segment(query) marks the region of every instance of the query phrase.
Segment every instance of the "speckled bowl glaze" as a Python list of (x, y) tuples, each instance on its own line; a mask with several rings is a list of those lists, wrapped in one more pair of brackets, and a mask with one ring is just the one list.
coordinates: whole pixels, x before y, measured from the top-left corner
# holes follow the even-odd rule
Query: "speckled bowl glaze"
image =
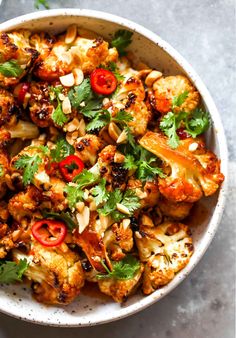
[(0, 311), (21, 319), (45, 325), (64, 326), (70, 327), (77, 326), (90, 326), (120, 319), (143, 309), (164, 297), (180, 283), (191, 271), (197, 264), (205, 252), (214, 236), (224, 210), (227, 182), (227, 165), (228, 161), (226, 139), (217, 109), (206, 87), (193, 69), (177, 51), (155, 34), (139, 25), (125, 19), (105, 13), (88, 10), (72, 9), (61, 9), (34, 13), (19, 17), (0, 24), (0, 31), (8, 31), (13, 29), (26, 28), (36, 31), (43, 30), (56, 33), (64, 31), (68, 25), (74, 24), (95, 31), (108, 39), (117, 29), (126, 28), (134, 32), (133, 39), (130, 49), (143, 61), (151, 66), (160, 70), (167, 74), (186, 74), (195, 85), (201, 94), (204, 107), (209, 111), (213, 122), (210, 130), (207, 135), (208, 145), (221, 159), (221, 168), (226, 180), (217, 194), (210, 198), (201, 200), (195, 209), (191, 220), (195, 250), (189, 264), (166, 286), (145, 297), (140, 293), (133, 295), (125, 304), (119, 305), (108, 299), (88, 296), (82, 294), (71, 305), (63, 307), (59, 306), (46, 306), (38, 303), (32, 299), (30, 291), (26, 285), (0, 286)]

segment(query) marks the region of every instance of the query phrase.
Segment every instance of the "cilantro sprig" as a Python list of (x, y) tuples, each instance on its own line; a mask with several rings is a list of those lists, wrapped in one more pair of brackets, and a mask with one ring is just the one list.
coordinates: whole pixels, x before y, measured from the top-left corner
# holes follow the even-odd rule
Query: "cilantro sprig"
[(120, 56), (124, 56), (126, 53), (125, 49), (131, 44), (132, 40), (133, 33), (127, 30), (123, 30), (121, 29), (117, 31), (116, 31), (113, 38), (111, 42), (111, 46), (116, 48), (119, 53)]
[(68, 203), (70, 208), (72, 209), (75, 207), (76, 203), (83, 200), (84, 196), (84, 194), (83, 189), (88, 186), (94, 185), (94, 184), (98, 183), (100, 177), (85, 169), (82, 172), (73, 179), (73, 183), (68, 183), (66, 186), (64, 190), (66, 192), (67, 196)]
[(178, 127), (179, 129), (181, 125), (185, 125), (184, 130), (190, 135), (194, 138), (203, 133), (208, 129), (210, 125), (210, 121), (208, 113), (205, 112), (201, 109), (197, 109), (189, 115), (189, 113), (183, 112), (176, 114), (172, 112), (167, 113), (162, 119), (160, 123), (160, 128), (165, 134), (168, 138), (168, 143), (170, 147), (174, 149), (178, 147), (180, 141), (179, 137), (177, 133)]
[(111, 278), (119, 280), (128, 280), (133, 278), (140, 269), (140, 263), (134, 256), (130, 255), (126, 255), (124, 259), (118, 262), (113, 262), (112, 265), (112, 270), (109, 270), (109, 269), (103, 261), (101, 261), (102, 266), (103, 266), (106, 271), (106, 274), (97, 274), (96, 277), (98, 279), (104, 279)]
[(50, 87), (51, 95), (50, 94), (52, 102), (54, 98), (55, 95), (57, 102), (57, 106), (53, 112), (52, 115), (52, 119), (55, 123), (56, 124), (61, 127), (62, 126), (68, 121), (68, 119), (66, 115), (64, 113), (62, 109), (62, 104), (59, 98), (59, 94), (60, 94), (62, 90), (62, 86), (58, 86), (56, 87)]
[(28, 264), (26, 259), (20, 259), (18, 263), (18, 264), (12, 261), (0, 261), (0, 283), (11, 283), (18, 282), (22, 281), (22, 278), (24, 273), (27, 269), (28, 268)]
[(186, 118), (185, 121), (185, 126), (187, 133), (191, 135), (194, 138), (203, 133), (210, 127), (210, 121), (209, 114), (201, 109), (197, 109), (191, 114), (191, 118)]
[(91, 193), (94, 198), (95, 202), (97, 206), (104, 202), (108, 202), (107, 201), (109, 198), (109, 193), (106, 189), (106, 181), (103, 177), (103, 179), (101, 179), (100, 183), (93, 188)]
[(50, 154), (54, 162), (59, 162), (68, 156), (74, 154), (75, 150), (73, 146), (68, 143), (67, 140), (62, 137), (60, 137), (57, 141), (54, 149), (51, 150)]
[(142, 181), (150, 181), (154, 179), (156, 175), (157, 175), (163, 178), (165, 176), (162, 170), (162, 169), (157, 166), (157, 157), (154, 157), (152, 153), (148, 152), (147, 150), (140, 146), (136, 146), (136, 153), (134, 154), (130, 154), (128, 153), (125, 158), (124, 164), (124, 168), (130, 170), (134, 170), (136, 178), (140, 179)]
[(160, 128), (168, 138), (168, 143), (170, 147), (174, 149), (178, 147), (180, 140), (177, 131), (181, 126), (185, 126), (185, 131), (194, 138), (203, 133), (208, 129), (210, 124), (209, 115), (201, 109), (196, 109), (190, 113), (181, 110), (178, 114), (174, 112), (176, 107), (180, 107), (184, 102), (188, 96), (188, 91), (184, 91), (184, 92), (174, 98), (172, 102), (172, 111), (168, 112), (160, 121)]
[(23, 74), (23, 70), (18, 63), (17, 60), (12, 59), (12, 60), (7, 61), (1, 64), (0, 65), (0, 73), (7, 77), (18, 77)]
[(140, 202), (138, 197), (133, 190), (127, 189), (123, 194), (121, 190), (117, 189), (116, 189), (108, 194), (107, 202), (102, 207), (98, 208), (99, 215), (100, 214), (101, 214), (105, 216), (110, 215), (115, 221), (119, 221), (124, 218), (128, 216), (124, 214), (117, 210), (117, 203), (121, 204), (126, 207), (129, 211), (131, 216), (132, 215), (134, 211), (140, 207)]
[(42, 162), (42, 158), (37, 154), (35, 154), (31, 156), (27, 155), (22, 155), (18, 158), (14, 164), (14, 167), (17, 169), (22, 169), (23, 171), (23, 184), (26, 185), (30, 184), (33, 181), (35, 173), (38, 171), (39, 166)]

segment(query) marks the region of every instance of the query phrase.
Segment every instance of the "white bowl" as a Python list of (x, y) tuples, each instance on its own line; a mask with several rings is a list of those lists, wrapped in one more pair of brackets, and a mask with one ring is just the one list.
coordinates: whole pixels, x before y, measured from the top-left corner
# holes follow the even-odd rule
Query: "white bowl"
[(38, 31), (42, 30), (59, 33), (65, 30), (67, 26), (75, 23), (79, 26), (92, 30), (108, 39), (118, 28), (126, 28), (134, 32), (133, 39), (130, 49), (150, 66), (155, 67), (167, 74), (186, 74), (196, 86), (202, 97), (203, 104), (210, 114), (214, 125), (208, 133), (208, 146), (221, 158), (221, 170), (225, 176), (225, 180), (218, 194), (210, 198), (204, 199), (198, 204), (197, 213), (193, 219), (199, 221), (198, 225), (193, 226), (193, 235), (195, 250), (189, 264), (166, 286), (145, 297), (140, 293), (133, 296), (123, 305), (116, 304), (112, 300), (82, 295), (69, 306), (46, 306), (38, 303), (31, 298), (30, 290), (23, 285), (4, 286), (0, 288), (0, 311), (18, 318), (41, 324), (60, 326), (88, 326), (112, 321), (125, 317), (143, 309), (157, 301), (166, 295), (178, 285), (191, 271), (197, 264), (205, 252), (214, 236), (222, 215), (225, 203), (227, 180), (227, 165), (228, 161), (226, 139), (217, 109), (206, 87), (193, 69), (177, 51), (155, 34), (139, 25), (125, 19), (109, 14), (90, 10), (70, 9), (60, 9), (33, 13), (19, 17), (0, 24), (0, 31), (9, 31), (13, 29), (26, 28)]

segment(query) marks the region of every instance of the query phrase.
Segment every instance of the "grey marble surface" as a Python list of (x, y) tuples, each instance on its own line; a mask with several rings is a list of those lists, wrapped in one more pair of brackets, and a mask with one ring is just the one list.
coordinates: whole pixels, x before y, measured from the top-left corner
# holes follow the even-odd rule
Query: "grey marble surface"
[[(144, 338), (165, 338), (235, 338), (234, 316), (235, 256), (235, 226), (236, 184), (236, 100), (235, 90), (236, 84), (235, 59), (236, 55), (235, 18), (235, 0), (229, 0), (118, 0), (67, 0), (55, 1), (50, 1), (52, 8), (67, 7), (76, 7), (102, 10), (125, 17), (145, 26), (158, 34), (174, 46), (194, 67), (209, 88), (221, 114), (228, 141), (230, 156), (230, 188), (227, 204), (220, 227), (209, 249), (199, 264), (187, 279), (169, 295), (151, 307), (137, 314), (123, 320), (93, 328), (65, 329), (38, 326), (13, 319), (4, 315), (0, 315), (0, 338), (49, 338), (70, 338), (75, 337), (92, 338), (96, 337), (109, 338)], [(5, 20), (34, 10), (33, 1), (29, 0), (5, 0), (0, 8), (0, 22)]]

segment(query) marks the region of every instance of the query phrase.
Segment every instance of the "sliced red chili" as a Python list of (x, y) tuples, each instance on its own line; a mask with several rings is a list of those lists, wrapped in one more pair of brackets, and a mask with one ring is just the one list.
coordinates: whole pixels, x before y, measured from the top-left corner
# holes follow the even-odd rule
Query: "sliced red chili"
[(29, 83), (21, 83), (20, 90), (19, 88), (18, 96), (17, 98), (19, 103), (23, 104), (25, 99), (25, 96), (29, 89)]
[(184, 129), (185, 128), (180, 127), (182, 128), (178, 128), (176, 131), (177, 134), (181, 140), (191, 137), (190, 136)]
[(109, 95), (113, 93), (116, 89), (117, 85), (117, 80), (114, 74), (110, 71), (105, 69), (99, 68), (93, 71), (90, 76), (90, 80), (92, 89), (95, 93), (103, 95)]
[(33, 237), (41, 244), (48, 247), (58, 246), (59, 245), (63, 242), (65, 238), (67, 233), (67, 229), (65, 224), (62, 222), (54, 220), (44, 219), (39, 221), (38, 221), (33, 225), (31, 230), (32, 232)]
[(84, 168), (84, 164), (80, 158), (75, 155), (69, 155), (63, 160), (59, 163), (59, 169), (62, 175), (67, 182), (71, 182), (75, 176), (79, 174)]

